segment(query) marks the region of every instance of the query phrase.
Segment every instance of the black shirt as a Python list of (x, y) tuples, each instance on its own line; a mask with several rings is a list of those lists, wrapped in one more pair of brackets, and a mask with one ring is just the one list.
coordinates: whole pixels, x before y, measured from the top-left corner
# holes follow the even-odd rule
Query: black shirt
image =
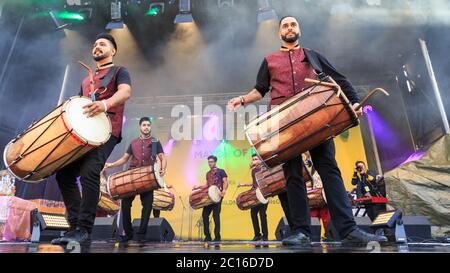
[[(339, 73), (336, 69), (324, 56), (317, 52), (313, 51), (316, 55), (322, 67), (323, 72), (327, 75), (332, 77), (341, 88), (351, 103), (359, 103), (359, 98), (354, 88), (351, 83), (343, 74)], [(270, 91), (270, 75), (268, 67), (268, 63), (266, 58), (264, 58), (257, 75), (257, 81), (254, 87), (259, 93), (263, 96)], [(301, 61), (307, 63), (308, 59), (305, 53), (305, 58)]]

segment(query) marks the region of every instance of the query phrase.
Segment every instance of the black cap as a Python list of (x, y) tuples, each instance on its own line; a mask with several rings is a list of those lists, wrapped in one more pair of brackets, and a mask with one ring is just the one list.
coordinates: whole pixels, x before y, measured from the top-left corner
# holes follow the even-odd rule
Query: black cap
[(101, 33), (96, 36), (96, 40), (101, 39), (106, 39), (110, 41), (113, 45), (116, 51), (117, 51), (117, 45), (115, 40), (113, 36), (107, 33)]

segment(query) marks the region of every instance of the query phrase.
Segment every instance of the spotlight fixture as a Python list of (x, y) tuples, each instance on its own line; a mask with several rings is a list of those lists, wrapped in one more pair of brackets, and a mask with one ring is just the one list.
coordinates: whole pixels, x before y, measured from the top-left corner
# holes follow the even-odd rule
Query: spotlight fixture
[(35, 243), (40, 241), (41, 232), (45, 230), (60, 231), (64, 231), (69, 229), (69, 225), (64, 215), (55, 214), (40, 212), (36, 209), (31, 212), (32, 234), (31, 242)]
[[(395, 243), (407, 243), (407, 238), (402, 218), (402, 212), (398, 209), (396, 210), (388, 211), (379, 213), (372, 223), (371, 228), (377, 230), (382, 230), (383, 228), (394, 229), (395, 231)], [(375, 233), (379, 233), (378, 231)]]
[(193, 17), (191, 11), (191, 4), (190, 0), (179, 0), (179, 14), (176, 15), (174, 22), (175, 24), (184, 23), (189, 23), (193, 22)]
[(106, 29), (110, 30), (113, 29), (120, 29), (124, 27), (124, 24), (122, 18), (121, 1), (117, 0), (111, 2), (111, 22), (108, 23), (106, 27)]
[(151, 3), (148, 10), (145, 15), (148, 16), (156, 16), (164, 13), (164, 10), (165, 6), (164, 2), (153, 2), (155, 3)]
[(269, 2), (269, 0), (260, 0), (259, 3), (259, 8), (257, 18), (258, 23), (261, 23), (265, 21), (274, 20), (278, 20), (278, 17), (276, 11), (274, 10)]
[(64, 24), (60, 22), (60, 21), (57, 17), (56, 13), (52, 10), (51, 10), (48, 12), (52, 20), (55, 25), (57, 30), (66, 28), (66, 27), (70, 25), (67, 23)]

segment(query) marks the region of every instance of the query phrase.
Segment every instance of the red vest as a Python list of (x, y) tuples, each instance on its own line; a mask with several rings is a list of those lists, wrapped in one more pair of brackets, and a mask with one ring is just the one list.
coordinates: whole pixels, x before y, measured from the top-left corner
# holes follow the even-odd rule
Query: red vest
[[(97, 92), (96, 100), (98, 101), (110, 98), (114, 95), (118, 88), (116, 85), (116, 75), (113, 77), (106, 90), (97, 90), (100, 87), (102, 79), (106, 75), (110, 68), (106, 68), (98, 71), (94, 76), (94, 88)], [(108, 115), (112, 125), (112, 135), (118, 138), (120, 143), (123, 119), (124, 104), (118, 106), (107, 109)], [(89, 77), (86, 77), (82, 83), (83, 96), (90, 97), (90, 88)]]
[(290, 97), (300, 92), (311, 84), (304, 81), (305, 78), (309, 78), (316, 79), (317, 77), (311, 64), (305, 60), (305, 55), (303, 49), (300, 48), (288, 51), (280, 50), (266, 57), (268, 64), (268, 68), (270, 76), (270, 82), (271, 90), (270, 92), (271, 100), (269, 104), (270, 108), (281, 103)]
[(134, 139), (131, 143), (132, 157), (130, 164), (130, 168), (135, 168), (145, 166), (153, 165), (154, 161), (152, 157), (152, 140), (153, 138), (146, 139), (136, 138), (138, 139)]

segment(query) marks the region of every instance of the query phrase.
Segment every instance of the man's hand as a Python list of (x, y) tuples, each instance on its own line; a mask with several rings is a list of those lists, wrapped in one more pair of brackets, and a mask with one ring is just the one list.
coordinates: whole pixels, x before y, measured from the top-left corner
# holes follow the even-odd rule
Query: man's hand
[(165, 169), (160, 169), (160, 173), (159, 171), (161, 177), (165, 175), (166, 171)]
[(353, 110), (354, 109), (358, 117), (360, 117), (363, 115), (362, 106), (359, 110), (355, 110), (360, 104), (358, 103), (354, 103), (352, 106)]
[(223, 197), (225, 196), (226, 192), (225, 190), (224, 190), (220, 192), (220, 196)]
[(87, 117), (93, 117), (105, 111), (104, 103), (101, 101), (95, 101), (84, 106), (83, 109), (86, 110), (82, 113), (85, 114), (87, 114)]
[(103, 170), (105, 170), (109, 168), (113, 167), (113, 163), (105, 163)]
[(229, 100), (229, 101), (227, 105), (227, 106), (229, 110), (230, 111), (234, 111), (241, 106), (241, 101), (240, 97), (236, 97)]

